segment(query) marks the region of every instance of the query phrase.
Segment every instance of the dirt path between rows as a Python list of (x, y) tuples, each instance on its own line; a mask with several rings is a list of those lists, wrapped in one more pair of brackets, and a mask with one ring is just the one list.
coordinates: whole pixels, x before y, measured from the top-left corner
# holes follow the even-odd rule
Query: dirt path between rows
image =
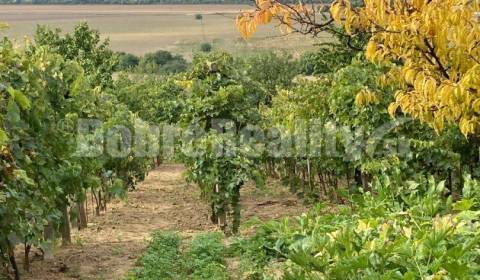
[[(23, 279), (47, 280), (64, 279), (122, 279), (125, 275), (134, 265), (148, 244), (149, 237), (155, 230), (173, 230), (181, 232), (187, 238), (201, 232), (217, 230), (209, 221), (207, 207), (199, 198), (199, 192), (197, 186), (187, 185), (183, 177), (183, 167), (179, 165), (164, 165), (159, 168), (150, 172), (145, 181), (138, 185), (135, 191), (129, 193), (127, 201), (116, 201), (111, 203), (107, 212), (96, 218), (89, 213), (89, 227), (85, 230), (73, 232), (72, 237), (73, 244), (67, 247), (57, 247), (54, 260), (40, 260), (37, 252), (32, 253), (31, 273), (24, 273)], [(298, 200), (276, 182), (270, 182), (265, 190), (260, 191), (251, 186), (245, 187), (242, 191), (242, 210), (243, 222), (254, 216), (264, 220), (285, 216), (297, 215), (307, 210)], [(23, 258), (19, 254), (18, 259)]]

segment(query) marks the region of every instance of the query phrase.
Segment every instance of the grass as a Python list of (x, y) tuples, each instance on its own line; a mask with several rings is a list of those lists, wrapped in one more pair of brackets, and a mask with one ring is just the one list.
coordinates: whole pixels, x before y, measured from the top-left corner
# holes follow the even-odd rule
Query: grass
[(141, 268), (135, 270), (127, 279), (143, 280), (166, 279), (183, 279), (182, 272), (183, 272), (182, 259), (180, 252), (181, 237), (177, 233), (171, 232), (157, 232), (152, 235), (152, 240), (146, 253), (139, 261)]
[(206, 233), (198, 236), (192, 241), (186, 255), (187, 266), (192, 268), (192, 279), (197, 280), (211, 279), (218, 280), (226, 280), (230, 279), (225, 266), (225, 253), (226, 249), (222, 242), (223, 238), (222, 234), (218, 233)]
[(186, 249), (181, 250), (182, 239), (178, 233), (174, 232), (157, 232), (153, 234), (152, 240), (145, 254), (139, 261), (139, 267), (135, 269), (127, 276), (127, 280), (154, 280), (161, 279), (178, 280), (182, 279), (203, 280), (226, 280), (230, 279), (225, 264), (225, 255), (226, 249), (222, 242), (224, 238), (222, 234), (213, 232), (201, 234), (193, 239)]
[[(129, 52), (140, 55), (145, 53), (163, 49), (189, 57), (193, 52), (198, 51), (201, 43), (208, 42), (212, 44), (214, 49), (232, 52), (239, 55), (263, 49), (282, 49), (294, 52), (302, 52), (312, 48), (314, 43), (319, 41), (303, 36), (294, 34), (286, 36), (282, 36), (274, 24), (260, 27), (257, 33), (251, 40), (247, 41), (241, 39), (235, 25), (235, 16), (241, 10), (250, 7), (239, 5), (198, 5), (194, 6), (182, 5), (123, 6), (93, 6), (89, 5), (75, 6), (7, 6), (0, 7), (0, 19), (9, 23), (10, 29), (0, 34), (19, 39), (33, 34), (37, 24), (47, 25), (60, 28), (66, 31), (71, 31), (78, 22), (87, 21), (93, 27), (100, 30), (104, 37), (109, 37), (113, 50)], [(203, 14), (203, 29), (199, 20), (195, 20), (195, 14)]]

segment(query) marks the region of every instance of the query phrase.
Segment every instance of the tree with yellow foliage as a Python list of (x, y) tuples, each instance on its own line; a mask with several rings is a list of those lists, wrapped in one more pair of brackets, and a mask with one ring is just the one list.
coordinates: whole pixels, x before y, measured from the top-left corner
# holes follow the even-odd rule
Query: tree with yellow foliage
[[(330, 19), (325, 22), (330, 24), (330, 20), (343, 25), (347, 33), (354, 34), (359, 31), (371, 33), (372, 36), (366, 49), (366, 56), (373, 61), (392, 63), (392, 75), (402, 87), (395, 95), (395, 100), (389, 107), (389, 111), (393, 116), (398, 109), (430, 125), (438, 131), (442, 130), (447, 122), (457, 124), (464, 135), (478, 135), (480, 131), (480, 7), (479, 0), (365, 0), (362, 7), (354, 7), (349, 0), (336, 0), (330, 7)], [(287, 26), (289, 32), (298, 23), (307, 31), (308, 23), (296, 22), (300, 15), (307, 18), (312, 8), (308, 9), (305, 5), (287, 6), (271, 0), (257, 0), (258, 9), (248, 14), (244, 13), (236, 20), (243, 37), (248, 38), (255, 30), (256, 25), (272, 21), (272, 15), (282, 18), (281, 23)]]
[(328, 14), (328, 8), (322, 5), (307, 5), (300, 3), (296, 4), (286, 3), (282, 3), (277, 0), (256, 0), (256, 9), (253, 11), (244, 11), (237, 17), (236, 24), (239, 31), (243, 38), (248, 39), (254, 34), (259, 24), (265, 24), (270, 23), (273, 19), (281, 23), (279, 27), (282, 33), (297, 32), (303, 34), (308, 34), (317, 35), (331, 26), (334, 21)]

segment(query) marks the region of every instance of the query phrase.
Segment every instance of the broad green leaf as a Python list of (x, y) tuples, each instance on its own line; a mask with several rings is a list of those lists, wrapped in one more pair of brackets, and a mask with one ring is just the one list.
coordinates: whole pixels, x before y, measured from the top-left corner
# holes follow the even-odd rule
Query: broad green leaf
[(30, 178), (28, 176), (25, 170), (23, 170), (17, 169), (16, 171), (15, 169), (13, 173), (16, 179), (25, 183), (29, 185), (34, 185), (34, 181)]
[(475, 203), (472, 199), (463, 199), (453, 204), (453, 210), (460, 211), (466, 211), (471, 209)]
[(452, 263), (448, 263), (444, 264), (444, 267), (453, 277), (454, 275), (454, 279), (467, 279), (464, 277), (468, 276), (466, 274), (468, 270), (468, 266), (465, 264), (460, 264), (457, 262), (450, 262)]
[(22, 92), (11, 87), (10, 86), (7, 90), (21, 108), (25, 110), (30, 108), (30, 102), (28, 99)]

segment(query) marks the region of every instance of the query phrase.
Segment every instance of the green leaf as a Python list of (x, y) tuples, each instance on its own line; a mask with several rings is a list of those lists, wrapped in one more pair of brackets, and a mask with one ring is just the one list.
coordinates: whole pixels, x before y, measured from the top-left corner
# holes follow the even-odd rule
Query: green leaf
[(439, 194), (442, 194), (444, 192), (445, 188), (445, 181), (440, 181), (442, 182), (439, 182), (436, 188), (436, 192)]
[(26, 110), (30, 108), (30, 102), (28, 99), (22, 92), (11, 87), (10, 86), (7, 90), (9, 94), (13, 97), (16, 102), (22, 109)]
[(9, 139), (9, 138), (6, 132), (2, 129), (0, 129), (0, 145), (4, 145), (8, 143)]
[(125, 186), (124, 182), (120, 179), (115, 179), (112, 185), (109, 190), (109, 191), (114, 197), (122, 199), (125, 199), (127, 195), (127, 189)]
[(465, 264), (460, 264), (457, 262), (451, 262), (453, 263), (448, 263), (444, 265), (445, 270), (447, 270), (453, 277), (454, 275), (454, 279), (465, 279), (466, 273), (468, 270), (468, 266)]
[(465, 211), (469, 210), (473, 207), (474, 203), (475, 202), (471, 199), (463, 199), (453, 204), (453, 209), (457, 211)]
[(28, 176), (25, 170), (24, 170), (16, 169), (18, 170), (14, 170), (13, 173), (16, 179), (25, 183), (29, 185), (34, 185), (34, 181), (29, 177)]
[(413, 271), (409, 271), (404, 275), (403, 280), (412, 280), (416, 279), (416, 275)]

